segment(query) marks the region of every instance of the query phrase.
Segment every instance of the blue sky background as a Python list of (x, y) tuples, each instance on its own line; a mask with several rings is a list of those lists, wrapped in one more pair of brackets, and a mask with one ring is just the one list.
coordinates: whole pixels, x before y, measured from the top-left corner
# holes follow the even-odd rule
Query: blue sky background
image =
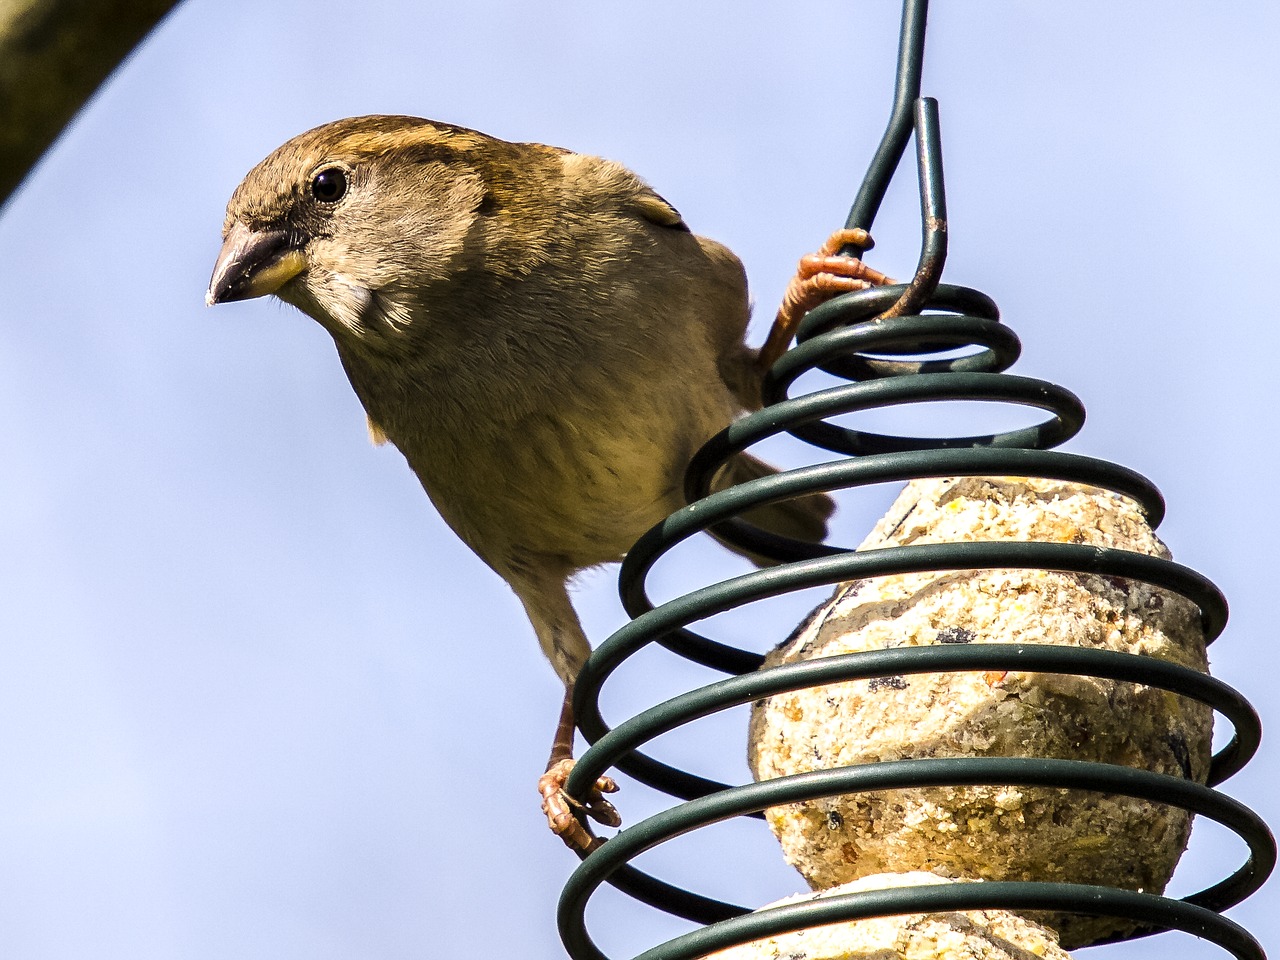
[[(534, 791), (559, 694), (512, 593), (446, 530), (397, 453), (368, 446), (361, 411), (320, 328), (292, 309), (265, 300), (208, 310), (202, 305), (226, 200), (246, 170), (287, 137), (342, 115), (412, 113), (623, 160), (678, 206), (694, 229), (729, 244), (747, 263), (761, 337), (796, 259), (840, 225), (888, 114), (898, 18), (897, 4), (582, 3), (350, 4), (327, 0), (187, 0), (92, 102), (0, 216), (0, 955), (23, 960), (562, 956), (552, 917), (559, 888), (576, 860), (544, 833)], [(1177, 558), (1213, 578), (1232, 601), (1232, 622), (1212, 653), (1214, 673), (1247, 693), (1272, 733), (1260, 756), (1225, 788), (1279, 825), (1275, 617), (1277, 539), (1275, 214), (1280, 15), (1272, 4), (1020, 4), (966, 0), (933, 10), (924, 91), (940, 99), (952, 235), (946, 279), (989, 292), (1025, 344), (1016, 372), (1063, 383), (1085, 399), (1091, 419), (1070, 449), (1119, 461), (1150, 475), (1170, 503), (1161, 533)], [(723, 826), (646, 862), (708, 893), (760, 904), (802, 889), (762, 827)], [(915, 265), (919, 233), (914, 171), (903, 170), (879, 217), (874, 265), (901, 276)], [(608, 894), (591, 913), (592, 930), (611, 956), (629, 956), (686, 928)], [(743, 716), (711, 722), (661, 753), (713, 776), (745, 778)], [(606, 704), (612, 719), (709, 677), (654, 653), (620, 676)], [(1200, 825), (1171, 891), (1182, 895), (1217, 881), (1244, 859), (1241, 846), (1210, 825)], [(811, 596), (726, 618), (718, 635), (760, 650), (787, 635)], [(660, 571), (656, 591), (665, 597), (744, 569), (717, 547), (693, 545)], [(579, 604), (590, 635), (600, 641), (622, 621), (609, 570), (583, 578)], [(1121, 958), (1222, 956), (1215, 948), (1175, 935), (1085, 954)], [(871, 527), (892, 490), (843, 497), (837, 536), (854, 543)], [(1231, 914), (1280, 951), (1275, 882)], [(899, 429), (964, 430), (965, 414), (923, 409), (879, 422)], [(634, 784), (618, 800), (632, 823), (664, 802)], [(810, 455), (788, 442), (766, 452), (789, 463)]]

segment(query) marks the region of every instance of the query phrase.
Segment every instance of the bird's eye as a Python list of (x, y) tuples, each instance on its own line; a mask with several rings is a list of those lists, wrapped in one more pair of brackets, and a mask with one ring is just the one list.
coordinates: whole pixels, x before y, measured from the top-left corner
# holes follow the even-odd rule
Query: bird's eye
[(327, 203), (337, 202), (345, 195), (347, 188), (347, 181), (346, 176), (342, 170), (336, 167), (324, 169), (315, 174), (311, 182), (311, 192), (317, 200)]

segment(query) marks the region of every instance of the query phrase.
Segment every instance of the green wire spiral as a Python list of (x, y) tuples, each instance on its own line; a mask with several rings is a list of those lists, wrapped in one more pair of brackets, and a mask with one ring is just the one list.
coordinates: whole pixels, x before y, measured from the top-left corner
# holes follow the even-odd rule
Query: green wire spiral
[[(1080, 483), (1125, 495), (1140, 506), (1154, 529), (1164, 516), (1164, 501), (1151, 481), (1121, 465), (1052, 450), (1079, 432), (1086, 416), (1081, 401), (1063, 387), (1005, 372), (1020, 354), (1020, 343), (985, 293), (940, 282), (948, 236), (936, 102), (919, 96), (927, 0), (905, 0), (893, 114), (845, 225), (868, 229), (914, 128), (916, 136), (924, 237), (919, 264), (912, 282), (843, 295), (811, 311), (801, 323), (796, 344), (765, 378), (765, 408), (736, 422), (706, 444), (689, 465), (686, 506), (636, 542), (619, 573), (622, 601), (631, 620), (595, 650), (576, 681), (574, 710), (589, 747), (566, 784), (569, 794), (580, 798), (602, 773), (616, 768), (678, 800), (674, 806), (624, 829), (585, 857), (563, 888), (558, 917), (562, 940), (573, 960), (609, 960), (587, 933), (585, 913), (593, 893), (607, 883), (650, 906), (707, 926), (653, 947), (635, 960), (682, 960), (780, 933), (868, 917), (974, 909), (1051, 910), (1125, 919), (1138, 925), (1124, 940), (1175, 928), (1213, 942), (1240, 960), (1266, 960), (1262, 948), (1249, 933), (1220, 913), (1257, 891), (1276, 865), (1276, 844), (1264, 821), (1246, 807), (1213, 788), (1240, 770), (1257, 751), (1262, 730), (1256, 712), (1233, 687), (1197, 671), (1147, 656), (1044, 644), (938, 645), (847, 654), (761, 669), (763, 657), (691, 631), (691, 625), (737, 607), (807, 588), (908, 572), (992, 569), (1035, 569), (1119, 577), (1171, 590), (1198, 606), (1207, 644), (1219, 637), (1227, 621), (1227, 603), (1213, 582), (1183, 565), (1136, 552), (1075, 544), (996, 541), (897, 546), (860, 552), (773, 536), (737, 518), (755, 506), (807, 494), (924, 477), (1027, 476)], [(754, 911), (675, 886), (630, 865), (638, 855), (691, 831), (734, 817), (758, 817), (769, 807), (847, 794), (918, 787), (988, 784), (1056, 787), (1123, 795), (1177, 807), (1220, 823), (1248, 845), (1247, 860), (1226, 878), (1181, 900), (1107, 886), (1020, 882), (915, 886), (852, 893)], [(823, 770), (732, 786), (669, 765), (641, 752), (649, 741), (701, 718), (776, 694), (852, 680), (920, 673), (993, 670), (1082, 675), (1154, 687), (1207, 705), (1231, 722), (1234, 736), (1212, 759), (1206, 784), (1113, 764), (1030, 757), (916, 759)], [(875, 408), (939, 400), (1013, 403), (1044, 411), (1043, 421), (1030, 427), (976, 436), (920, 438), (870, 433), (833, 424), (832, 417)], [(610, 729), (598, 708), (602, 686), (627, 659), (654, 644), (729, 676), (655, 705)], [(654, 606), (646, 593), (646, 577), (657, 559), (684, 540), (709, 530), (749, 552), (771, 556), (781, 565), (747, 573)], [(711, 479), (729, 457), (782, 432), (841, 456), (839, 460), (782, 472), (710, 494)], [(816, 368), (848, 382), (793, 398), (788, 392), (801, 375)]]

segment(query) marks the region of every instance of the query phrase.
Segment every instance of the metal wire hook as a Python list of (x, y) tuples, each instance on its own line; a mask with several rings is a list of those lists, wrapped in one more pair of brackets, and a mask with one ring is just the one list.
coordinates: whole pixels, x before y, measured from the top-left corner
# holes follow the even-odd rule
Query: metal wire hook
[(947, 222), (937, 102), (934, 98), (921, 98), (916, 101), (915, 118), (923, 238), (921, 252), (915, 275), (897, 301), (875, 319), (880, 320), (917, 313), (937, 289), (947, 254)]
[[(916, 133), (923, 238), (921, 254), (915, 275), (897, 302), (879, 316), (880, 320), (914, 313), (932, 295), (940, 278), (947, 250), (947, 225), (937, 101), (931, 98), (920, 98), (928, 2), (924, 0), (905, 0), (901, 25), (893, 108), (886, 129), (866, 172), (846, 221), (846, 228), (860, 228), (869, 231), (903, 155), (913, 129)], [(849, 243), (839, 252), (850, 257), (860, 257), (869, 248)]]
[[(861, 228), (869, 231), (904, 152), (913, 128), (913, 116), (920, 93), (928, 2), (924, 0), (905, 0), (900, 33), (894, 103), (886, 130), (865, 174), (846, 221), (845, 228)], [(850, 244), (840, 250), (842, 254), (859, 258), (866, 248)]]

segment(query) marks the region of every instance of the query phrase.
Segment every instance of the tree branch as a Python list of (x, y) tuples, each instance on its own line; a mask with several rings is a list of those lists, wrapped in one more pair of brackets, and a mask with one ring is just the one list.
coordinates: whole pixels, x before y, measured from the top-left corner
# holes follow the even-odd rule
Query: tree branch
[(115, 68), (175, 4), (178, 0), (0, 0), (0, 204), (4, 203), (85, 102)]

